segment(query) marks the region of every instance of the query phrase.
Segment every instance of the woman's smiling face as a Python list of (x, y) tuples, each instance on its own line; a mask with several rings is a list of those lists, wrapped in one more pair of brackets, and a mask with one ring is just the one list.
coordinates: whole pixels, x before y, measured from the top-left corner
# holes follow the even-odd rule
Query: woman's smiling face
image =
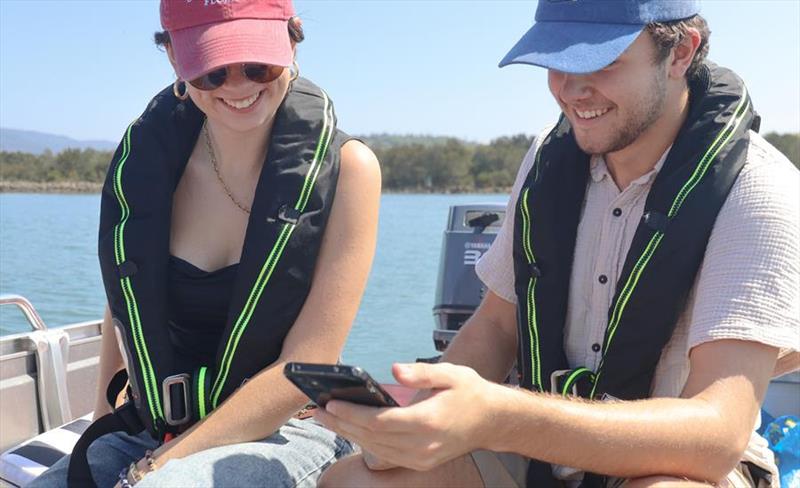
[(257, 83), (250, 80), (235, 66), (228, 70), (228, 76), (223, 85), (216, 89), (208, 91), (200, 90), (188, 83), (186, 85), (190, 97), (197, 107), (206, 114), (209, 120), (238, 132), (246, 132), (262, 126), (273, 118), (287, 91), (290, 80), (289, 70), (285, 70), (277, 79), (267, 83)]
[[(274, 117), (287, 92), (291, 79), (290, 69), (285, 69), (275, 80), (265, 83), (255, 82), (245, 76), (240, 64), (227, 66), (227, 75), (223, 84), (218, 88), (211, 90), (201, 90), (187, 82), (185, 88), (194, 103), (214, 125), (222, 125), (233, 131), (240, 132), (248, 132), (266, 124)], [(175, 65), (173, 54), (169, 45), (167, 49), (171, 62)]]

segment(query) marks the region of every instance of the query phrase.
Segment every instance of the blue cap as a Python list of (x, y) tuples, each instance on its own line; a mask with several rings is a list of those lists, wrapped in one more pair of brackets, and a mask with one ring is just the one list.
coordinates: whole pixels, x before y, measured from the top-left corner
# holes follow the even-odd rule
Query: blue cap
[(500, 68), (509, 64), (530, 64), (569, 73), (587, 73), (599, 70), (611, 64), (638, 36), (648, 23), (679, 20), (691, 17), (699, 13), (699, 0), (539, 0), (535, 16), (535, 23), (499, 63)]

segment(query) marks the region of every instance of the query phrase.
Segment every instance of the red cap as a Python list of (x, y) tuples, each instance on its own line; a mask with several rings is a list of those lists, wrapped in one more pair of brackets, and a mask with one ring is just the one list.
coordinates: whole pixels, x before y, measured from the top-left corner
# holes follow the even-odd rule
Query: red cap
[(219, 67), (236, 63), (258, 63), (289, 67), (293, 60), (293, 53), (288, 31), (288, 20), (295, 14), (290, 0), (161, 0), (160, 10), (162, 27), (168, 31), (176, 63), (177, 75), (184, 80), (192, 80)]

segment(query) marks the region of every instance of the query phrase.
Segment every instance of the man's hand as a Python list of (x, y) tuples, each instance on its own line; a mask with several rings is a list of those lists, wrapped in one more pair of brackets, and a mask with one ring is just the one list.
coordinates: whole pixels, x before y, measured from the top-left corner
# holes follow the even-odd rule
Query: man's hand
[[(367, 467), (371, 470), (377, 471), (393, 469), (398, 467), (396, 464), (382, 460), (370, 452), (362, 449), (362, 458)], [(418, 403), (430, 397), (433, 392), (431, 389), (418, 389), (409, 402), (405, 403), (406, 404), (401, 403), (402, 406), (410, 405)]]
[(370, 455), (364, 457), (370, 469), (386, 469), (390, 465), (425, 471), (479, 448), (485, 447), (491, 420), (490, 404), (485, 399), (491, 397), (492, 389), (499, 386), (486, 381), (470, 368), (448, 364), (394, 364), (393, 375), (402, 386), (431, 390), (430, 396), (424, 395), (407, 407), (383, 408), (368, 407), (335, 400), (329, 402), (324, 409), (316, 409), (315, 418), (341, 435), (359, 444)]

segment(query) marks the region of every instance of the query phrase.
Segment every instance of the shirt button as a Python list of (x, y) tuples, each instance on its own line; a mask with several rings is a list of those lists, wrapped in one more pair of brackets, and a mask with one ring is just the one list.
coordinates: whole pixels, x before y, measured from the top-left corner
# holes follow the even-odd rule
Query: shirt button
[(608, 280), (607, 276), (605, 275), (600, 275), (598, 279), (598, 281), (602, 284), (606, 284)]
[(593, 352), (597, 353), (598, 352), (601, 350), (601, 345), (597, 343), (594, 343), (591, 347)]
[(612, 213), (613, 213), (614, 216), (617, 217), (621, 216), (622, 212), (623, 211), (619, 208), (615, 208)]

